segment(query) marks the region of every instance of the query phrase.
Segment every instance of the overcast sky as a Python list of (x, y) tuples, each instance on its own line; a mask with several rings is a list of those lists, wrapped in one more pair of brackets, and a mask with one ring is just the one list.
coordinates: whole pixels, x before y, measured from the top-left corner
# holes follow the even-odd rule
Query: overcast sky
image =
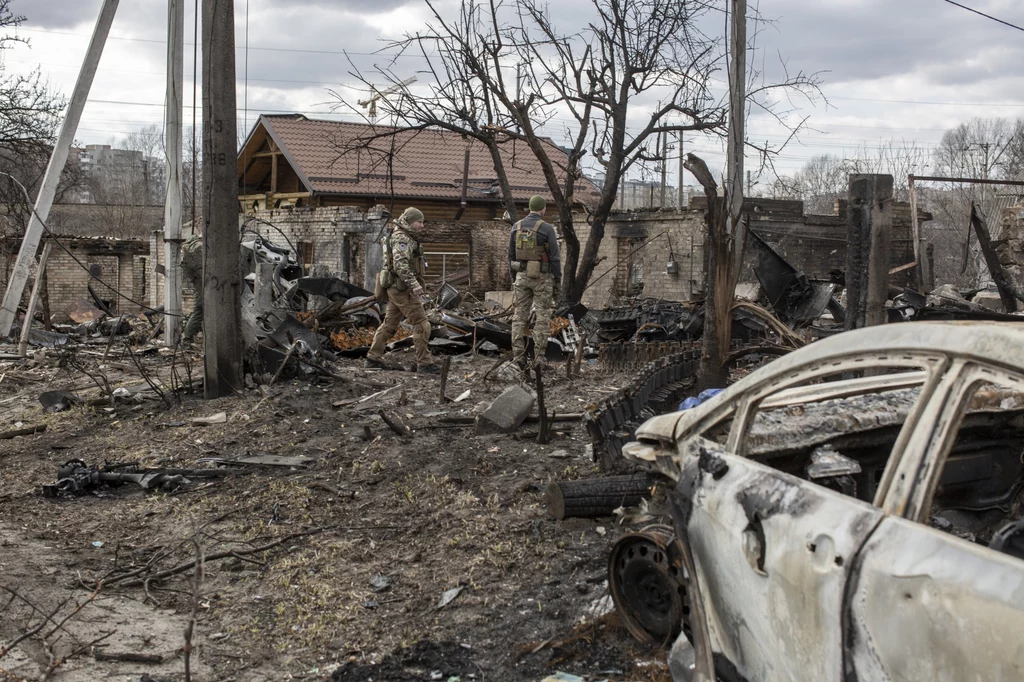
[[(792, 172), (819, 152), (848, 157), (893, 138), (933, 149), (946, 129), (975, 116), (1015, 118), (1024, 114), (1024, 33), (938, 0), (748, 0), (772, 24), (760, 27), (753, 60), (773, 68), (781, 54), (790, 71), (820, 72), (828, 104), (809, 105), (800, 100), (794, 116), (809, 116), (810, 129), (776, 161), (781, 173)], [(381, 39), (395, 38), (424, 24), (427, 12), (420, 0), (236, 0), (239, 125), (251, 127), (260, 112), (296, 112), (329, 118), (331, 96), (326, 89), (343, 89), (353, 83), (348, 58), (367, 71), (383, 58), (369, 54), (381, 48)], [(81, 143), (106, 143), (147, 125), (163, 125), (166, 0), (122, 0), (77, 137)], [(12, 0), (13, 10), (28, 17), (19, 34), (31, 40), (30, 47), (17, 46), (4, 54), (5, 68), (21, 72), (39, 68), (53, 87), (70, 96), (102, 0)], [(1024, 3), (1019, 0), (960, 0), (963, 4), (1024, 27)], [(721, 145), (715, 140), (687, 137), (687, 149), (705, 156), (713, 168), (721, 164)], [(591, 0), (561, 0), (551, 6), (558, 16), (586, 17)], [(186, 105), (191, 108), (193, 1), (187, 11)], [(782, 131), (756, 119), (749, 129), (751, 139), (780, 142)]]

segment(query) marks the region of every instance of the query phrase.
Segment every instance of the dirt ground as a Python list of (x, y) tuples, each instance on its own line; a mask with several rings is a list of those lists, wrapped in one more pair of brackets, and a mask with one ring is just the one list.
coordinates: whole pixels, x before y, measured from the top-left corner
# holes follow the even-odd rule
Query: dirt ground
[[(0, 647), (0, 668), (12, 679), (40, 679), (52, 667), (52, 680), (184, 680), (184, 633), (195, 611), (190, 662), (193, 680), (540, 680), (559, 670), (594, 680), (668, 680), (663, 654), (635, 642), (607, 611), (606, 561), (611, 544), (626, 530), (609, 519), (556, 522), (546, 514), (543, 492), (550, 481), (595, 476), (584, 427), (578, 422), (557, 425), (562, 432), (550, 445), (535, 444), (536, 425), (525, 424), (515, 435), (476, 436), (472, 427), (439, 424), (440, 416), (473, 415), (517, 379), (508, 373), (485, 376), (495, 357), (453, 356), (447, 396), (471, 392), (465, 401), (440, 405), (439, 377), (366, 369), (352, 359), (334, 365), (341, 378), (316, 384), (302, 378), (247, 390), (239, 397), (205, 401), (182, 390), (162, 402), (149, 390), (128, 403), (45, 414), (36, 397), (44, 390), (75, 387), (83, 398), (97, 395), (85, 374), (60, 363), (51, 350), (33, 362), (0, 362), (0, 431), (45, 424), (43, 433), (0, 441), (0, 641), (7, 645), (55, 611), (46, 627), (8, 652)], [(44, 498), (39, 486), (54, 480), (58, 465), (75, 457), (89, 464), (133, 461), (145, 466), (210, 467), (199, 460), (261, 454), (311, 457), (308, 467), (249, 466), (228, 477), (195, 480), (173, 492), (147, 492), (132, 483), (76, 497)], [(546, 405), (560, 413), (577, 413), (625, 381), (584, 362), (582, 377), (570, 381), (561, 369), (547, 384)], [(74, 363), (119, 385), (138, 385), (142, 375), (129, 360), (114, 353), (104, 361), (98, 351)], [(155, 353), (141, 360), (161, 386), (184, 382), (180, 358), (171, 378), (167, 356)], [(155, 655), (160, 662), (99, 661), (95, 653)], [(412, 434), (398, 437), (381, 421), (380, 410), (404, 420)], [(191, 420), (224, 412), (228, 422), (198, 427)], [(198, 555), (204, 556), (200, 576), (192, 565)], [(410, 352), (393, 354), (411, 365)]]

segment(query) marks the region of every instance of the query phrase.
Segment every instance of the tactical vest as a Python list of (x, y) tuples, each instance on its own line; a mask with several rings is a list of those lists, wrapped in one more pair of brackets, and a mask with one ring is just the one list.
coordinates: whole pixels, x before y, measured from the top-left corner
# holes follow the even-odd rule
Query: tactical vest
[[(545, 250), (543, 246), (539, 245), (537, 240), (538, 234), (537, 230), (524, 229), (523, 220), (516, 222), (515, 251), (516, 261), (541, 261), (545, 260)], [(535, 225), (543, 224), (538, 221)]]
[[(397, 279), (397, 274), (394, 267), (394, 250), (392, 246), (392, 238), (394, 230), (386, 235), (383, 246), (383, 253), (385, 266), (393, 278)], [(414, 238), (407, 231), (402, 230), (407, 235), (412, 238), (416, 245), (413, 249), (410, 258), (414, 273), (418, 276), (422, 277), (424, 273), (424, 267), (420, 243), (419, 239)]]

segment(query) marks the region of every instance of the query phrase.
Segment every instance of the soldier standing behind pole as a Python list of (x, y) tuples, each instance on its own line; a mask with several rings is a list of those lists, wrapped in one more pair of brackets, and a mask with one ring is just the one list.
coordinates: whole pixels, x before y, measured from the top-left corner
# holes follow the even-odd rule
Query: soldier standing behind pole
[(561, 266), (557, 235), (553, 226), (542, 219), (547, 205), (543, 196), (535, 195), (529, 201), (530, 214), (513, 225), (510, 236), (508, 254), (513, 281), (514, 311), (512, 326), (513, 358), (525, 369), (526, 357), (524, 333), (532, 305), (536, 313), (533, 332), (535, 363), (542, 364), (550, 332), (550, 322), (554, 303), (561, 295)]
[(386, 292), (387, 308), (384, 320), (375, 333), (372, 344), (366, 358), (365, 365), (372, 368), (389, 368), (383, 361), (386, 343), (396, 332), (403, 317), (412, 327), (416, 361), (415, 370), (420, 373), (436, 374), (441, 370), (431, 357), (428, 345), (431, 329), (422, 302), (424, 264), (420, 245), (421, 239), (420, 232), (424, 226), (424, 214), (417, 209), (410, 207), (395, 221), (393, 230), (384, 239), (383, 267), (377, 278), (378, 287)]
[(203, 286), (203, 245), (201, 235), (194, 234), (182, 244), (181, 271), (184, 279), (192, 289), (194, 295), (192, 312), (187, 319), (181, 340), (183, 345), (190, 345), (199, 331), (203, 329)]

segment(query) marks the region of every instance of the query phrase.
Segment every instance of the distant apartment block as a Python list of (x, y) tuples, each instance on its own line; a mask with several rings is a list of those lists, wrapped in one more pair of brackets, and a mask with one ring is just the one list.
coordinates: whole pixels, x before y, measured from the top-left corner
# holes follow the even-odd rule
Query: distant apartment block
[(165, 161), (156, 157), (146, 156), (140, 151), (114, 148), (110, 145), (88, 145), (78, 153), (79, 163), (86, 180), (85, 187), (81, 193), (81, 199), (86, 203), (129, 203), (147, 205), (160, 205), (164, 202), (166, 175)]

